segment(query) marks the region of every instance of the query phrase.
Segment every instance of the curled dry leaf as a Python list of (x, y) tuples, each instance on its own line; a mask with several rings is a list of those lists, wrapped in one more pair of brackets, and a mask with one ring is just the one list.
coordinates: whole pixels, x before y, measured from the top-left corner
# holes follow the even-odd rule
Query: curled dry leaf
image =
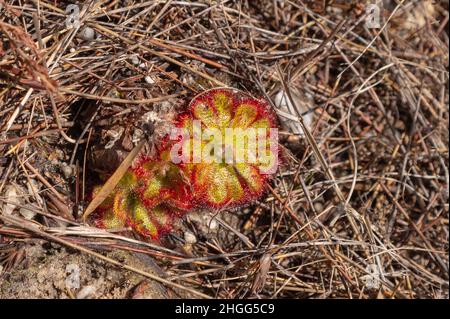
[(5, 189), (4, 195), (5, 201), (3, 205), (3, 209), (2, 210), (4, 215), (11, 215), (18, 205), (22, 205), (23, 203), (23, 197), (24, 193), (18, 185), (14, 185), (10, 184), (12, 185), (8, 185)]
[(302, 99), (299, 95), (291, 91), (291, 95), (294, 103), (292, 103), (287, 94), (284, 90), (280, 90), (274, 97), (274, 103), (277, 109), (277, 113), (279, 116), (280, 121), (282, 125), (287, 131), (300, 136), (304, 136), (305, 134), (301, 125), (298, 119), (299, 114), (302, 116), (304, 124), (310, 129), (312, 124), (313, 114), (305, 101), (307, 99)]

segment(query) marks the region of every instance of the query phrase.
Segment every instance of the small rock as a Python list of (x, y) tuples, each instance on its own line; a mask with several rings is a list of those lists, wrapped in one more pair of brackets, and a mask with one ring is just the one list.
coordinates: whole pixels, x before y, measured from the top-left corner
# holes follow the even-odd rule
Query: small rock
[(154, 84), (155, 82), (152, 77), (148, 76), (145, 77), (145, 82), (149, 84)]
[(207, 220), (207, 224), (210, 230), (214, 231), (217, 230), (218, 226), (218, 225), (217, 221), (214, 218)]
[(164, 292), (158, 291), (161, 290), (158, 285), (154, 283), (149, 282), (148, 280), (144, 280), (136, 286), (133, 290), (131, 294), (131, 298), (134, 299), (153, 299), (157, 298), (158, 299), (164, 296)]
[(68, 275), (65, 281), (66, 287), (70, 289), (79, 289), (80, 287), (80, 267), (76, 264), (68, 264), (66, 267), (66, 274), (68, 274)]
[(95, 36), (95, 30), (89, 27), (86, 27), (82, 29), (79, 36), (80, 38), (86, 41), (90, 41), (94, 40)]
[(62, 163), (61, 166), (61, 170), (63, 174), (66, 177), (64, 178), (68, 178), (72, 176), (73, 174), (73, 170), (71, 166), (65, 163)]
[(131, 55), (129, 59), (132, 64), (134, 65), (138, 65), (139, 63), (140, 62), (138, 57), (136, 56), (138, 55), (133, 54), (135, 55)]
[(85, 299), (89, 297), (94, 295), (97, 289), (94, 285), (88, 285), (84, 287), (77, 293), (77, 299)]
[(197, 242), (197, 238), (196, 237), (192, 232), (187, 231), (185, 232), (184, 233), (184, 238), (186, 242), (186, 243), (191, 244), (193, 244)]
[(322, 203), (321, 202), (318, 202), (314, 203), (314, 209), (317, 211), (315, 212), (321, 213), (324, 209), (324, 207)]

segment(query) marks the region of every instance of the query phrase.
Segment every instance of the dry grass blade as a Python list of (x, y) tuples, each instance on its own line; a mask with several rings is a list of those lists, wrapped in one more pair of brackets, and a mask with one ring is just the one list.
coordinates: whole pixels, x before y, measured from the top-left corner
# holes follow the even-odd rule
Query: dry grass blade
[(101, 188), (97, 195), (93, 199), (89, 204), (85, 210), (83, 215), (83, 219), (86, 220), (89, 215), (94, 212), (101, 203), (107, 198), (117, 185), (130, 166), (145, 144), (147, 140), (143, 139), (134, 148), (127, 156), (124, 160), (116, 170)]

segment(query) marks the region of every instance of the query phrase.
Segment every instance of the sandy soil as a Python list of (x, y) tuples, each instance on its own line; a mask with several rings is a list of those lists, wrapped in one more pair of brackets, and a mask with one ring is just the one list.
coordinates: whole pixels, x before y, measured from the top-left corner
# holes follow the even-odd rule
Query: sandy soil
[[(86, 255), (74, 251), (70, 251), (65, 248), (55, 244), (45, 244), (37, 243), (26, 248), (26, 260), (19, 266), (14, 268), (11, 273), (4, 273), (0, 282), (0, 299), (7, 298), (134, 298), (177, 298), (177, 296), (158, 283), (131, 272), (122, 270)], [(123, 261), (140, 269), (154, 273), (155, 269), (149, 257), (142, 255), (134, 255), (124, 252), (115, 251), (108, 253), (108, 257)]]

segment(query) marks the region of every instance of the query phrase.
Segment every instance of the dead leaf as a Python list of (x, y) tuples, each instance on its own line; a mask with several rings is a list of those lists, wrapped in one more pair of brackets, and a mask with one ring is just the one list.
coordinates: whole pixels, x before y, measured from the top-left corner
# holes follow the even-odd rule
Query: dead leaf
[(252, 284), (251, 291), (252, 295), (253, 293), (261, 291), (264, 286), (266, 282), (267, 275), (270, 268), (271, 262), (271, 255), (269, 254), (264, 254), (261, 258), (259, 262), (259, 268), (255, 276), (253, 283)]

